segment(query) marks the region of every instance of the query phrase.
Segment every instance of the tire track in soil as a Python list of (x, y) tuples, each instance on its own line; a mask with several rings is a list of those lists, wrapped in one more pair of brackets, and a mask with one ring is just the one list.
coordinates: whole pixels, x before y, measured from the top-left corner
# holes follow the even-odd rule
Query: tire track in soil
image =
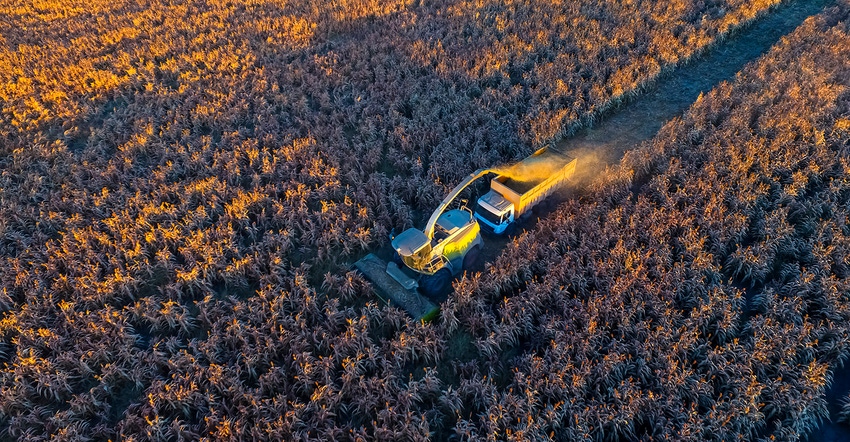
[(662, 74), (645, 87), (643, 91), (632, 99), (610, 109), (597, 118), (598, 124), (577, 130), (575, 134), (556, 143), (556, 148), (567, 152), (587, 149), (599, 154), (599, 159), (606, 164), (618, 163), (626, 151), (651, 138), (671, 119), (684, 113), (698, 97), (702, 93), (708, 92), (721, 82), (731, 80), (748, 63), (757, 59), (764, 54), (785, 35), (791, 33), (807, 18), (821, 12), (827, 7), (834, 4), (835, 0), (794, 0), (783, 3), (741, 28), (735, 30), (694, 58)]
[[(791, 0), (776, 6), (751, 22), (733, 31), (698, 55), (665, 72), (645, 85), (638, 94), (624, 97), (622, 102), (595, 116), (596, 123), (579, 129), (573, 134), (555, 143), (555, 149), (580, 158), (577, 173), (583, 178), (601, 171), (607, 165), (619, 163), (625, 152), (650, 139), (670, 120), (683, 114), (701, 94), (709, 91), (723, 81), (731, 80), (746, 64), (759, 58), (783, 37), (796, 29), (805, 19), (821, 12), (836, 0)], [(486, 263), (493, 263), (510, 240), (507, 236), (487, 237), (481, 260)], [(535, 220), (549, 215), (556, 204), (551, 204), (549, 209), (542, 210), (519, 230), (530, 230), (536, 224)], [(567, 189), (550, 197), (556, 203), (575, 196), (580, 190)]]
[[(654, 80), (639, 94), (604, 112), (596, 118), (597, 124), (577, 130), (575, 134), (556, 143), (556, 149), (581, 157), (591, 153), (588, 174), (621, 161), (625, 152), (650, 139), (670, 120), (684, 113), (701, 94), (709, 91), (723, 81), (729, 81), (750, 62), (762, 56), (784, 36), (792, 32), (806, 20), (834, 4), (834, 0), (796, 0), (784, 2), (748, 24), (734, 31), (691, 60), (662, 74)], [(837, 423), (842, 402), (850, 393), (850, 363), (840, 367), (832, 367), (833, 381), (825, 394), (831, 419), (823, 423), (803, 440), (816, 441), (850, 441), (850, 426)], [(510, 239), (498, 239), (489, 243), (484, 258), (485, 262), (493, 262)], [(567, 191), (560, 198), (566, 198), (576, 191)], [(540, 218), (549, 214), (541, 213)]]

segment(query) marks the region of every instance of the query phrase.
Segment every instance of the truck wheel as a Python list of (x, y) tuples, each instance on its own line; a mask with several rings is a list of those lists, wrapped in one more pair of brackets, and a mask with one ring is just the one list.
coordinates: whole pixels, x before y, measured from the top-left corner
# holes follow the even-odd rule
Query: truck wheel
[(468, 251), (464, 257), (463, 264), (463, 269), (467, 271), (474, 269), (478, 269), (480, 265), (481, 259), (481, 249), (479, 245), (475, 245)]
[(439, 296), (447, 292), (451, 284), (451, 273), (448, 269), (444, 268), (437, 271), (434, 275), (423, 276), (420, 282), (420, 288), (425, 295), (432, 298)]

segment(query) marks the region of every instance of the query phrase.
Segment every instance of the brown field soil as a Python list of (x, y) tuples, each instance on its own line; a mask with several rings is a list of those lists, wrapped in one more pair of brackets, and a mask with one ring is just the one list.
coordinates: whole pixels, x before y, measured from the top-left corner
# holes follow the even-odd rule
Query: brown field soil
[(620, 161), (624, 152), (653, 137), (663, 125), (686, 110), (700, 95), (707, 92), (723, 81), (731, 81), (744, 65), (760, 57), (783, 37), (795, 29), (807, 18), (820, 12), (829, 5), (834, 4), (833, 0), (788, 1), (774, 7), (770, 13), (737, 30), (733, 34), (709, 47), (704, 53), (661, 75), (644, 87), (638, 97), (603, 113), (595, 124), (578, 130), (575, 134), (558, 142), (557, 146), (560, 150), (582, 152), (591, 151), (602, 164), (613, 164)]
[[(796, 28), (807, 18), (821, 11), (834, 1), (813, 1), (809, 2), (788, 2), (776, 7), (771, 13), (735, 32), (733, 36), (718, 43), (693, 61), (661, 76), (643, 91), (639, 97), (602, 115), (593, 126), (579, 130), (573, 135), (557, 143), (557, 148), (580, 155), (589, 151), (595, 154), (587, 157), (601, 166), (618, 162), (626, 151), (654, 136), (664, 123), (685, 111), (697, 97), (713, 88), (722, 81), (731, 81), (743, 66), (763, 54), (781, 38)], [(826, 394), (829, 410), (829, 419), (825, 421), (806, 438), (812, 441), (850, 441), (850, 425), (838, 423), (840, 410), (850, 394), (850, 366), (843, 365), (832, 369), (832, 383)]]

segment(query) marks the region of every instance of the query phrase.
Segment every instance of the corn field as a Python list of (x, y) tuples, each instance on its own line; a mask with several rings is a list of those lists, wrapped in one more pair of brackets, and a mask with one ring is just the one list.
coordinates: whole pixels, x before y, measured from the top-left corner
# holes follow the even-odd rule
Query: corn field
[(450, 187), (472, 170), (516, 160), (567, 135), (642, 91), (648, 82), (686, 62), (776, 5), (780, 0), (634, 1), (441, 0), (341, 1), (186, 0), (0, 2), (0, 439), (17, 440), (800, 440), (829, 418), (824, 392), (850, 352), (850, 60), (850, 4), (841, 0), (809, 20), (735, 78), (700, 97), (684, 115), (667, 123), (655, 138), (636, 147), (509, 245), (494, 262), (458, 280), (435, 323), (416, 323), (400, 310), (380, 302), (363, 276), (349, 270), (351, 262), (388, 242), (387, 233), (422, 223)]

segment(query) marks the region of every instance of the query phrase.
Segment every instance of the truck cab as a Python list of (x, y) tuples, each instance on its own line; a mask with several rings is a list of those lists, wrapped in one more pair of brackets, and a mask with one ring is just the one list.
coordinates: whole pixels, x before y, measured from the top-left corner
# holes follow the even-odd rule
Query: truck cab
[(498, 235), (503, 234), (511, 234), (517, 223), (530, 218), (533, 209), (566, 182), (574, 173), (577, 161), (576, 159), (547, 148), (542, 148), (529, 157), (513, 166), (497, 171), (498, 175), (491, 180), (490, 190), (478, 199), (474, 215), (483, 229)]
[(504, 198), (501, 194), (492, 189), (478, 199), (474, 215), (484, 229), (495, 234), (503, 234), (511, 223), (515, 222), (515, 209), (513, 203)]

